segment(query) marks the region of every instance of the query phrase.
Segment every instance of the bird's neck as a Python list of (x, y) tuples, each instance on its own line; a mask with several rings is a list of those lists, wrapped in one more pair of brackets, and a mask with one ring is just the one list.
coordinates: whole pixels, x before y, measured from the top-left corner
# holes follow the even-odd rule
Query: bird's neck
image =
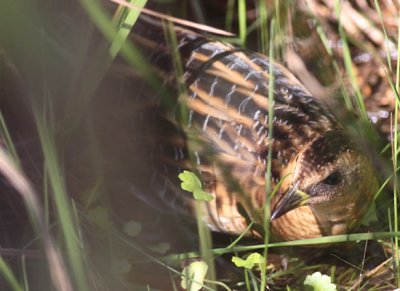
[[(355, 216), (357, 207), (355, 201), (349, 201), (345, 204), (343, 204), (343, 201), (338, 201), (338, 203), (330, 203), (326, 205), (322, 205), (316, 206), (311, 208), (322, 231), (326, 235), (336, 235), (346, 233), (354, 227), (358, 217)], [(342, 205), (346, 205), (345, 207)]]
[[(292, 240), (312, 238), (323, 236), (347, 233), (354, 227), (358, 217), (354, 216), (355, 201), (347, 201), (347, 204), (343, 204), (342, 202), (336, 203), (332, 203), (312, 207), (306, 206), (297, 208), (287, 213), (273, 222), (272, 227), (273, 234), (285, 240)], [(347, 205), (344, 208), (343, 205)]]
[(271, 230), (274, 237), (288, 241), (295, 240), (311, 238), (319, 237), (324, 235), (323, 230), (320, 228), (314, 213), (309, 206), (304, 206), (295, 209), (291, 211), (280, 217), (272, 222), (272, 226)]

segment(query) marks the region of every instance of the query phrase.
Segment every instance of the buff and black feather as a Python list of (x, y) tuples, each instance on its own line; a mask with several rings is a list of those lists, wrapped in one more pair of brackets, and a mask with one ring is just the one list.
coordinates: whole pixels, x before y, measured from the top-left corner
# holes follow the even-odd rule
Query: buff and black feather
[[(135, 31), (134, 40), (145, 51), (151, 51), (151, 61), (163, 70), (161, 74), (168, 83), (174, 82), (173, 52), (179, 53), (183, 68), (186, 93), (179, 96), (179, 102), (186, 107), (186, 124), (180, 124), (183, 133), (169, 140), (168, 145), (175, 154), (165, 159), (165, 163), (181, 169), (191, 169), (199, 172), (206, 190), (216, 198), (205, 205), (204, 219), (212, 230), (236, 234), (243, 233), (251, 220), (258, 226), (263, 226), (263, 208), (266, 200), (265, 179), (266, 163), (269, 147), (272, 142), (272, 186), (274, 187), (283, 179), (277, 195), (271, 200), (271, 232), (280, 239), (290, 240), (346, 233), (354, 228), (368, 208), (378, 187), (376, 174), (370, 160), (348, 137), (339, 121), (330, 113), (329, 109), (313, 97), (291, 73), (281, 65), (270, 62), (266, 56), (254, 52), (242, 50), (223, 42), (211, 39), (183, 28), (174, 28), (178, 44), (177, 49), (165, 43), (163, 27), (158, 22), (143, 18)], [(176, 186), (164, 189), (181, 198), (182, 204), (190, 208), (194, 202), (178, 189), (178, 177), (168, 177), (169, 181), (164, 184)], [(272, 137), (268, 128), (269, 102), (274, 102)], [(269, 99), (269, 82), (271, 65), (274, 76), (274, 97)], [(255, 236), (262, 236), (255, 226), (248, 234)], [(170, 119), (173, 123), (183, 119), (171, 114)], [(189, 150), (195, 161), (189, 161)]]

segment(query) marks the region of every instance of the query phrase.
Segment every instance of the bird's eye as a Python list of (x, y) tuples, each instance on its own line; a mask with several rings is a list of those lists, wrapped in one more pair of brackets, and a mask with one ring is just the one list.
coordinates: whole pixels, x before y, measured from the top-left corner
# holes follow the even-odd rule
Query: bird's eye
[(333, 186), (338, 185), (341, 181), (341, 174), (337, 171), (335, 171), (323, 180), (322, 183), (328, 185)]

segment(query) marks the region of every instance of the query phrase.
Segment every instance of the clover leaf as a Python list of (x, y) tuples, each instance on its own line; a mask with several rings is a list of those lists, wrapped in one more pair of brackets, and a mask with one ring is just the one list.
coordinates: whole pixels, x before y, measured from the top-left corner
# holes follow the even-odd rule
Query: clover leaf
[(208, 266), (204, 261), (195, 261), (184, 267), (184, 268), (182, 272), (181, 279), (181, 287), (186, 290), (193, 291), (197, 291), (201, 289), (203, 287), (204, 281), (205, 276), (207, 272)]
[(191, 192), (193, 195), (194, 199), (199, 200), (206, 201), (208, 202), (214, 199), (212, 195), (209, 193), (203, 190), (202, 187), (200, 179), (193, 173), (189, 171), (185, 170), (183, 172), (178, 175), (179, 179), (182, 181), (181, 186), (182, 189)]
[(232, 262), (238, 267), (243, 267), (249, 269), (253, 269), (256, 265), (260, 266), (265, 263), (265, 259), (264, 258), (261, 254), (257, 253), (252, 253), (245, 259), (244, 259), (237, 257), (232, 257)]
[(310, 291), (336, 291), (336, 285), (331, 282), (331, 278), (327, 275), (324, 275), (319, 272), (316, 272), (311, 275), (307, 275), (307, 276), (304, 282), (305, 290)]

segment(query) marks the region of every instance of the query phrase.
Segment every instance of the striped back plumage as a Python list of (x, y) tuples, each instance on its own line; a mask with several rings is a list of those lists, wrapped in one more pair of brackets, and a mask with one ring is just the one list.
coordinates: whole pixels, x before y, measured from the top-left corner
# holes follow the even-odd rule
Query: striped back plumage
[[(176, 81), (172, 59), (174, 51), (179, 53), (184, 71), (183, 77), (186, 85), (186, 94), (180, 95), (179, 102), (187, 109), (182, 111), (177, 110), (170, 114), (169, 120), (186, 120), (186, 124), (176, 124), (185, 132), (167, 145), (170, 149), (169, 166), (174, 164), (180, 169), (190, 169), (199, 172), (205, 189), (216, 198), (205, 205), (205, 220), (212, 229), (237, 234), (243, 232), (250, 219), (262, 225), (262, 208), (265, 202), (265, 180), (266, 162), (270, 142), (272, 142), (272, 186), (274, 187), (283, 176), (285, 168), (306, 144), (326, 132), (340, 127), (334, 118), (323, 105), (316, 101), (285, 67), (270, 62), (266, 56), (237, 48), (229, 44), (208, 38), (185, 29), (175, 28), (178, 45), (175, 49), (164, 41), (162, 25), (151, 22), (145, 25), (146, 36), (137, 36), (139, 43), (147, 49), (151, 48), (151, 58), (163, 71), (163, 75), (169, 74), (168, 82)], [(274, 102), (272, 138), (268, 126), (268, 110), (269, 102)], [(190, 198), (176, 187), (168, 190), (183, 198), (184, 205), (191, 204)], [(274, 97), (269, 97), (270, 66), (273, 66), (274, 82)], [(172, 185), (179, 185), (178, 177), (169, 177), (165, 179), (172, 179)], [(157, 37), (148, 38), (152, 30)], [(193, 154), (190, 162), (188, 151)], [(279, 199), (279, 192), (273, 203)], [(177, 116), (184, 112), (185, 116)]]

